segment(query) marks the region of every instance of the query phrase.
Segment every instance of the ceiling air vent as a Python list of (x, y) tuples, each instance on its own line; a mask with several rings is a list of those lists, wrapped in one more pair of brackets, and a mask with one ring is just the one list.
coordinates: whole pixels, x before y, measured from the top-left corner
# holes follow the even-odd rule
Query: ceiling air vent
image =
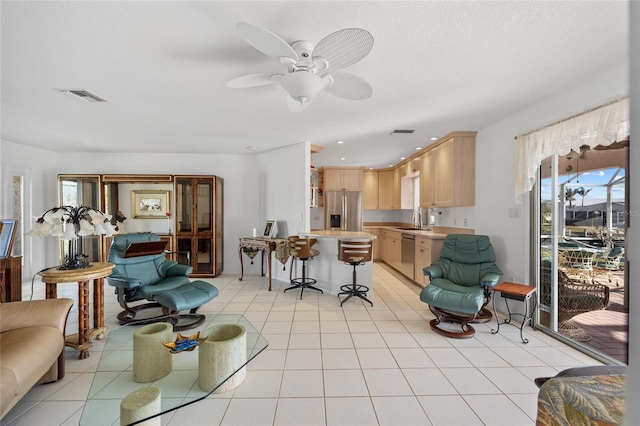
[(86, 102), (106, 102), (106, 100), (86, 90), (61, 89), (56, 89), (61, 93), (65, 94), (77, 100), (80, 100)]
[(414, 130), (393, 130), (391, 134), (410, 134), (414, 132)]

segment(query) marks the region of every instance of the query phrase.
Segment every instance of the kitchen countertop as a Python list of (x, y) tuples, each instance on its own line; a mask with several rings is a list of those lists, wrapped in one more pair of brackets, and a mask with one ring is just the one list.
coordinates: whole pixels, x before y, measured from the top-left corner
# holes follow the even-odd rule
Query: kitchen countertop
[(413, 235), (426, 237), (432, 239), (445, 239), (447, 235), (446, 233), (443, 233), (432, 230), (425, 230), (427, 229), (419, 230), (413, 230), (401, 229), (410, 226), (389, 226), (371, 225), (367, 225), (362, 228), (365, 230), (375, 228), (375, 229), (390, 230)]
[(305, 232), (301, 232), (300, 235), (308, 236), (318, 238), (369, 238), (374, 239), (378, 238), (375, 235), (365, 232), (346, 231), (324, 230), (314, 230), (316, 231)]

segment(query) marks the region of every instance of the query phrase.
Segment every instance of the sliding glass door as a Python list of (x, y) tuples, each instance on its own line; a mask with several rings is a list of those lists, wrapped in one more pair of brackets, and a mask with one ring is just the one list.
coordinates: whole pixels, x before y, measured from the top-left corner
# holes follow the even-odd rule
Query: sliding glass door
[(605, 147), (599, 146), (592, 149), (586, 146), (562, 156), (555, 155), (542, 161), (532, 201), (534, 222), (532, 229), (533, 241), (539, 241), (533, 252), (533, 276), (538, 285), (539, 300), (537, 318), (539, 327), (599, 358), (627, 363), (628, 304), (627, 299), (628, 290), (624, 264), (626, 217), (629, 193), (626, 174), (628, 167), (628, 140)]

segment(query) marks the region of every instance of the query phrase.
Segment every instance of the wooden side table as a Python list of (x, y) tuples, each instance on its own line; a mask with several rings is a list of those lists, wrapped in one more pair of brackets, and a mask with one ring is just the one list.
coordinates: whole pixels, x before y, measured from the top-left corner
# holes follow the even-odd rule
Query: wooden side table
[[(524, 344), (527, 344), (529, 341), (523, 337), (523, 329), (526, 324), (532, 322), (533, 314), (535, 310), (535, 303), (531, 312), (529, 312), (529, 301), (531, 297), (536, 291), (536, 287), (524, 285), (516, 283), (504, 282), (493, 288), (494, 296), (492, 299), (494, 313), (497, 323), (497, 329), (492, 329), (490, 333), (495, 334), (499, 333), (500, 323), (495, 306), (495, 297), (496, 293), (500, 293), (505, 302), (509, 316), (508, 318), (504, 320), (504, 324), (508, 324), (518, 327), (518, 324), (512, 324), (511, 321), (513, 316), (520, 316), (524, 318), (520, 326), (520, 337)], [(508, 301), (510, 299), (524, 302), (524, 314), (512, 313), (509, 308)]]
[(22, 300), (22, 269), (21, 271), (22, 256), (0, 257), (0, 302), (2, 303)]
[[(65, 345), (73, 348), (80, 352), (79, 359), (89, 358), (89, 348), (93, 346), (91, 342), (95, 338), (102, 339), (107, 328), (104, 324), (104, 278), (110, 275), (115, 264), (106, 262), (95, 262), (88, 268), (69, 270), (60, 270), (56, 268), (52, 268), (39, 272), (45, 285), (46, 299), (57, 298), (57, 285), (63, 283), (78, 282), (78, 333), (65, 337)], [(89, 280), (93, 280), (93, 304), (94, 328), (89, 328)]]

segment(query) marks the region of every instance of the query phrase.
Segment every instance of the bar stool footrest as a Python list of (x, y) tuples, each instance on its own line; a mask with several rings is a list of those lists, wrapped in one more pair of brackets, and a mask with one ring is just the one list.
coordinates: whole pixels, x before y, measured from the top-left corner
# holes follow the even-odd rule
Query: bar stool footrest
[(370, 288), (364, 285), (355, 284), (355, 289), (353, 284), (345, 284), (347, 285), (343, 285), (340, 287), (341, 293), (339, 294), (350, 294), (361, 293), (366, 295), (366, 293), (370, 291)]

